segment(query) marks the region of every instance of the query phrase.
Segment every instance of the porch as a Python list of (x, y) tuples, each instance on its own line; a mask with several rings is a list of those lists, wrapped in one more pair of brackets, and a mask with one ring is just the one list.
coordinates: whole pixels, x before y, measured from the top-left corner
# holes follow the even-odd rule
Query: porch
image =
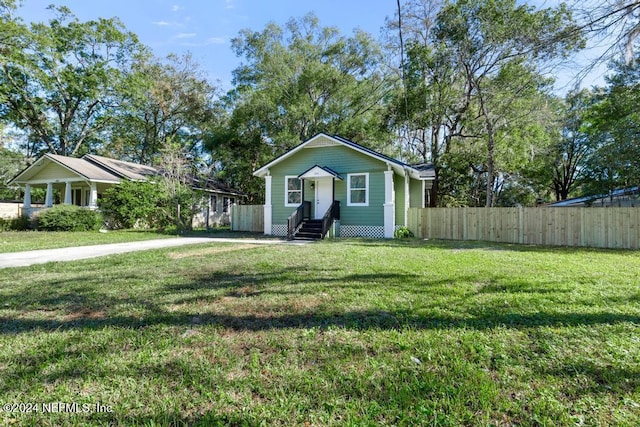
[[(32, 182), (24, 184), (24, 197), (22, 206), (20, 210), (21, 215), (29, 217), (38, 212), (58, 204), (74, 205), (91, 209), (97, 209), (97, 203), (99, 196), (99, 190), (104, 190), (105, 184), (100, 185), (94, 182), (88, 182), (84, 180), (74, 180), (71, 179), (62, 181), (58, 180), (53, 180), (42, 182)], [(44, 204), (36, 204), (32, 203), (32, 188), (41, 188), (46, 189)]]

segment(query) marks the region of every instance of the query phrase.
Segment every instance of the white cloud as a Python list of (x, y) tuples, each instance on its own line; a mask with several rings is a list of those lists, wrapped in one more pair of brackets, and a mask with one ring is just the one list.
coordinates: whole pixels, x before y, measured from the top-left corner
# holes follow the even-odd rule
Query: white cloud
[(226, 39), (222, 37), (213, 37), (206, 40), (207, 44), (222, 44), (226, 43)]
[(200, 42), (194, 41), (177, 41), (177, 45), (188, 47), (203, 47), (213, 45), (220, 45), (226, 43), (226, 38), (220, 37), (212, 37)]
[(175, 35), (174, 38), (179, 39), (183, 39), (196, 37), (197, 35), (197, 33), (179, 33)]
[(178, 11), (183, 9), (184, 8), (178, 5), (173, 5), (171, 9), (173, 13), (174, 12), (178, 12)]
[(234, 2), (234, 0), (225, 0), (225, 8), (228, 9), (233, 9), (235, 7)]
[(183, 24), (179, 22), (171, 21), (159, 20), (161, 21), (156, 21), (152, 22), (152, 24), (160, 27), (164, 27), (179, 28), (184, 27), (184, 24)]

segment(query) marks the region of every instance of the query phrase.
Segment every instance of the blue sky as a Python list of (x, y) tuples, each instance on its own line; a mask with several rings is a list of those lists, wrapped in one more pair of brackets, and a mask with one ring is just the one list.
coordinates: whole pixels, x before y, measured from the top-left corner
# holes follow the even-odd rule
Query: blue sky
[[(217, 82), (225, 90), (231, 87), (232, 72), (242, 61), (231, 51), (230, 42), (241, 29), (248, 28), (258, 31), (264, 28), (267, 23), (272, 21), (282, 25), (292, 17), (298, 18), (312, 11), (319, 17), (321, 26), (336, 26), (345, 34), (351, 34), (355, 28), (360, 28), (378, 38), (387, 16), (392, 16), (396, 7), (396, 0), (25, 0), (18, 14), (27, 22), (48, 20), (52, 15), (46, 8), (51, 3), (68, 6), (81, 21), (104, 17), (118, 17), (128, 29), (138, 35), (142, 43), (152, 48), (156, 55), (162, 57), (172, 52), (180, 54), (189, 51), (207, 74), (211, 82)], [(559, 92), (565, 92), (567, 82), (585, 60), (585, 54), (579, 54), (576, 59), (578, 63), (558, 71), (560, 75), (556, 86)], [(601, 84), (604, 69), (600, 68), (585, 81), (584, 85)], [(560, 0), (532, 0), (528, 3), (541, 7), (554, 7)]]
[(395, 10), (396, 0), (173, 0), (25, 0), (18, 14), (27, 22), (48, 20), (52, 15), (46, 8), (51, 3), (67, 6), (82, 21), (103, 17), (107, 18), (117, 16), (129, 30), (137, 34), (142, 42), (151, 48), (157, 56), (165, 56), (171, 52), (178, 53), (190, 52), (212, 81), (220, 80), (224, 89), (230, 88), (233, 69), (242, 61), (231, 50), (230, 41), (242, 29), (262, 30), (267, 23), (272, 21), (282, 25), (292, 17), (300, 17), (312, 11), (319, 17), (321, 26), (336, 26), (345, 34), (351, 34), (355, 28), (360, 28), (378, 38), (386, 16), (392, 16)]

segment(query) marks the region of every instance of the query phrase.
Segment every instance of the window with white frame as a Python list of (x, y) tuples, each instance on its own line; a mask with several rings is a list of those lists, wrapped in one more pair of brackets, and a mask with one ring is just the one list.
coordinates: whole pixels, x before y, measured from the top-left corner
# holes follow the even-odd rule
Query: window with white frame
[(302, 181), (296, 176), (285, 176), (285, 206), (291, 207), (295, 207), (299, 206), (302, 202)]
[(360, 174), (347, 174), (347, 184), (348, 188), (347, 195), (347, 206), (368, 206), (369, 202), (369, 173), (362, 173)]

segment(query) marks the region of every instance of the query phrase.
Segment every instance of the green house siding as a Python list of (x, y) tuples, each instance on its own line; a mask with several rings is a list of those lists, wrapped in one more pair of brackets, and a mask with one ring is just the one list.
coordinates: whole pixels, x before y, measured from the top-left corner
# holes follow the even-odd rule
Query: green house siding
[(410, 208), (422, 208), (423, 194), (422, 195), (423, 182), (418, 180), (412, 179), (410, 182)]
[[(385, 163), (341, 145), (308, 148), (304, 148), (270, 168), (270, 173), (272, 177), (272, 224), (286, 224), (287, 218), (296, 209), (285, 205), (285, 177), (299, 175), (316, 165), (329, 167), (341, 176), (344, 180), (335, 180), (335, 199), (341, 202), (341, 224), (368, 225), (383, 226), (384, 182), (384, 172), (387, 168)], [(347, 176), (351, 173), (369, 173), (369, 206), (347, 206)], [(314, 200), (314, 191), (311, 187), (311, 182), (306, 182), (304, 198), (308, 200)]]
[(346, 174), (344, 181), (336, 182), (336, 187), (340, 186), (342, 189), (339, 200), (341, 204), (341, 224), (346, 225), (355, 225), (380, 226), (384, 224), (384, 213), (383, 209), (384, 201), (384, 171), (369, 172), (369, 206), (347, 206), (347, 189)]
[(405, 195), (405, 179), (403, 176), (395, 175), (394, 176), (395, 206), (395, 226), (401, 225), (402, 227), (404, 224), (404, 217)]

